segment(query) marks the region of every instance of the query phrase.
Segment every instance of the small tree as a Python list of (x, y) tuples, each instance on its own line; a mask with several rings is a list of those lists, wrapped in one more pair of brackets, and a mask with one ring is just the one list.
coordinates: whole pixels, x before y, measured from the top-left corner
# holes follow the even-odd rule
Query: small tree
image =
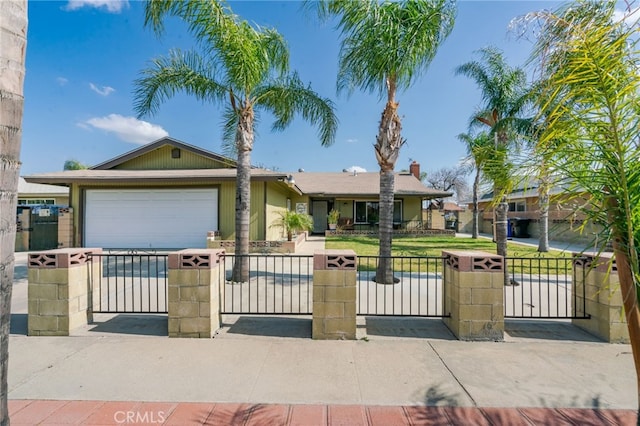
[(640, 145), (638, 141), (638, 129), (640, 125), (640, 76), (637, 65), (640, 55), (638, 48), (637, 25), (628, 26), (623, 21), (615, 19), (616, 2), (575, 1), (553, 12), (541, 12), (522, 19), (536, 18), (538, 39), (533, 56), (540, 64), (543, 87), (537, 103), (545, 124), (537, 147), (552, 163), (555, 170), (562, 171), (574, 186), (574, 193), (588, 194), (589, 202), (583, 211), (589, 219), (604, 226), (611, 235), (635, 367), (640, 399), (640, 245)]
[(283, 228), (287, 236), (287, 241), (292, 241), (292, 236), (293, 232), (306, 231), (313, 229), (313, 221), (312, 217), (306, 214), (299, 213), (287, 210), (285, 211), (279, 212), (280, 218), (279, 222), (277, 225)]
[[(494, 140), (495, 153), (487, 161), (485, 167), (485, 175), (494, 183), (493, 188), (495, 211), (495, 237), (498, 255), (507, 256), (507, 219), (508, 205), (504, 196), (509, 191), (510, 177), (508, 170), (508, 151), (516, 145), (516, 133), (514, 129), (514, 121), (521, 111), (527, 99), (526, 94), (526, 74), (521, 68), (508, 65), (501, 51), (491, 46), (480, 50), (480, 60), (468, 62), (456, 68), (456, 74), (469, 77), (476, 82), (481, 92), (482, 100), (481, 109), (472, 116), (471, 127), (486, 126)], [(505, 285), (509, 282), (507, 274), (505, 274)]]
[(460, 201), (468, 195), (469, 187), (465, 177), (469, 174), (469, 169), (463, 165), (452, 167), (445, 167), (426, 174), (422, 180), (426, 183), (427, 186), (436, 189), (446, 192), (453, 192), (456, 200)]
[(75, 159), (70, 159), (65, 161), (63, 168), (63, 170), (83, 170), (88, 168), (88, 166)]
[(476, 135), (472, 135), (468, 133), (458, 135), (458, 139), (466, 144), (469, 162), (473, 165), (474, 171), (475, 169), (472, 193), (473, 205), (472, 234), (472, 238), (477, 239), (479, 236), (479, 190), (483, 168), (484, 168), (487, 161), (493, 150), (493, 142), (490, 136), (486, 132), (482, 132)]

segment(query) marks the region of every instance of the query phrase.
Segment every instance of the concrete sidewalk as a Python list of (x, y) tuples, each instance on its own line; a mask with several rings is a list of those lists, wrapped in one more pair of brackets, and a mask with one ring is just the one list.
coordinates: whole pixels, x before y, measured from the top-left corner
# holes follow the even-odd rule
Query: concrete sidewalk
[[(630, 346), (595, 342), (587, 335), (576, 332), (573, 340), (554, 340), (554, 325), (547, 325), (547, 339), (510, 336), (504, 343), (479, 342), (471, 343), (453, 340), (438, 320), (391, 321), (373, 328), (364, 341), (314, 341), (310, 339), (311, 321), (305, 318), (241, 318), (227, 325), (215, 339), (170, 339), (166, 337), (121, 334), (86, 330), (84, 334), (69, 338), (10, 336), (9, 398), (14, 399), (36, 399), (256, 403), (473, 406), (488, 407), (566, 407), (634, 409), (637, 405), (636, 385)], [(395, 329), (408, 337), (395, 337)], [(128, 332), (145, 332), (143, 327)]]

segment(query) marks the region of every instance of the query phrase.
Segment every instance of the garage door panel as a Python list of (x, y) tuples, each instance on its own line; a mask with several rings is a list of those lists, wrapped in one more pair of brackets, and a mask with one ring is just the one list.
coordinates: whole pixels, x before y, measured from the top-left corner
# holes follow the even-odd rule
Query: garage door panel
[(206, 246), (206, 232), (218, 229), (218, 192), (214, 187), (209, 189), (153, 190), (87, 190), (85, 197), (85, 246), (111, 248), (200, 248)]

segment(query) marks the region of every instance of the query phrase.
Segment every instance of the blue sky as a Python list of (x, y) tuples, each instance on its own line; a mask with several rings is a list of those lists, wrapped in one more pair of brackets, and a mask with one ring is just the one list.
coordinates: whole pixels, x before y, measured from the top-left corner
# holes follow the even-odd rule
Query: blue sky
[[(143, 2), (137, 1), (74, 0), (70, 1), (30, 1), (22, 151), (22, 175), (62, 170), (65, 161), (72, 158), (89, 165), (97, 164), (165, 135), (221, 154), (220, 107), (180, 95), (163, 104), (158, 114), (137, 119), (133, 110), (134, 81), (149, 60), (177, 47), (184, 49), (194, 47), (193, 39), (179, 20), (168, 20), (164, 37), (159, 38), (143, 25)], [(339, 36), (330, 24), (320, 24), (302, 12), (296, 1), (232, 1), (231, 6), (236, 14), (259, 25), (275, 27), (286, 39), (290, 47), (291, 67), (320, 94), (334, 100), (340, 122), (335, 144), (327, 148), (320, 146), (315, 128), (298, 118), (283, 132), (270, 132), (271, 118), (265, 115), (257, 132), (252, 163), (285, 171), (338, 171), (355, 166), (370, 171), (379, 171), (373, 150), (378, 121), (384, 105), (377, 96), (356, 92), (349, 97), (336, 95), (335, 82)], [(424, 172), (454, 166), (465, 156), (465, 148), (456, 136), (467, 130), (468, 119), (481, 100), (473, 81), (453, 74), (456, 67), (474, 58), (474, 51), (490, 45), (501, 48), (512, 65), (523, 65), (531, 48), (530, 42), (516, 40), (507, 30), (512, 18), (535, 10), (557, 7), (558, 1), (460, 1), (454, 30), (442, 46), (427, 72), (411, 89), (398, 95), (403, 123), (403, 137), (407, 139), (395, 169), (407, 169), (411, 160), (419, 161)]]

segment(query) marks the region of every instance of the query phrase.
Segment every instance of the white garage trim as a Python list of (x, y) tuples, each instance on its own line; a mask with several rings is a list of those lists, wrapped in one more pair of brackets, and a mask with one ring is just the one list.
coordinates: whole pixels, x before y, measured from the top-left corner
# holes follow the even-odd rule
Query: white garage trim
[(194, 189), (176, 188), (178, 189), (93, 189), (85, 191), (84, 240), (85, 247), (150, 249), (205, 248), (207, 232), (218, 230), (218, 188)]

